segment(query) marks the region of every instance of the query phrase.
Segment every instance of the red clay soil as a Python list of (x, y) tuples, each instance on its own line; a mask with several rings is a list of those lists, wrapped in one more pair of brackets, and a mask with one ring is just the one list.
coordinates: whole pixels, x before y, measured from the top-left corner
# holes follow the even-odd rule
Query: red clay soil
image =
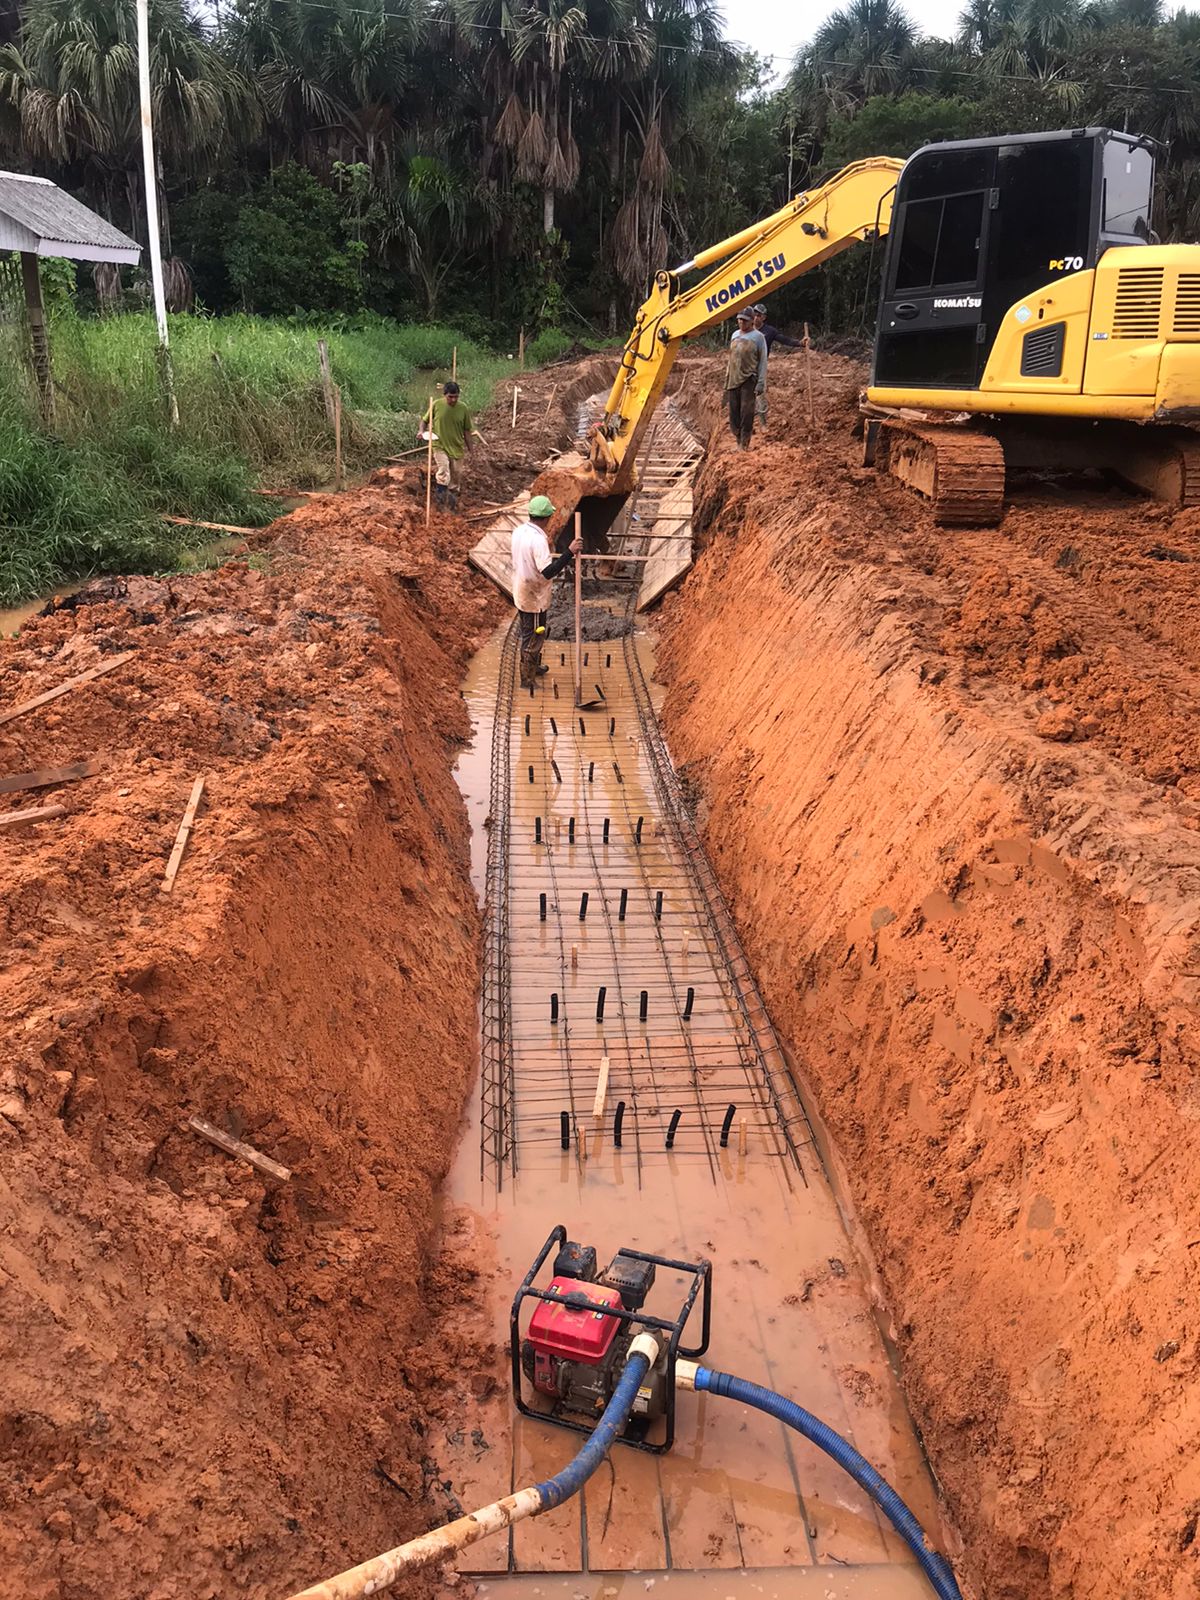
[(858, 369), (817, 353), (820, 428), (806, 438), (800, 359), (774, 358), (770, 435), (747, 457), (734, 454), (716, 421), (716, 364), (693, 362), (683, 392), (718, 444), (698, 490), (706, 547), (684, 589), (665, 603), (661, 655), (672, 749), (699, 793), (702, 828), (768, 1001), (823, 1122), (892, 1318), (909, 1395), (964, 1546), (959, 1564), (973, 1594), (998, 1600), (1182, 1600), (1200, 1588), (1200, 1475), (1194, 1443), (1200, 1412), (1200, 1158), (1193, 1132), (1200, 1113), (1200, 593), (1200, 519), (1081, 480), (1018, 485), (1000, 530), (940, 531), (907, 491), (860, 468), (850, 431)]
[[(0, 646), (0, 708), (18, 704), (127, 649), (136, 655), (117, 670), (0, 727), (0, 776), (97, 756), (100, 773), (57, 789), (0, 796), (0, 813), (43, 802), (66, 806), (62, 820), (0, 831), (0, 1314), (4, 1379), (0, 1417), (0, 1566), (25, 1600), (279, 1596), (424, 1528), (445, 1514), (422, 1445), (428, 1411), (444, 1403), (445, 1356), (418, 1343), (429, 1322), (424, 1301), (470, 1296), (470, 1270), (447, 1259), (428, 1274), (433, 1208), (476, 1061), (477, 912), (468, 877), (467, 822), (449, 768), (469, 726), (457, 689), (466, 655), (499, 615), (499, 601), (461, 562), (473, 529), (438, 517), (427, 532), (418, 513), (420, 485), (402, 478), (315, 502), (266, 533), (260, 554), (202, 575), (98, 584)], [(293, 1169), (290, 1182), (273, 1182), (187, 1129), (197, 1113)], [(207, 775), (203, 804), (172, 894), (161, 893), (165, 865), (195, 776)], [(450, 1351), (469, 1380), (472, 1349), (460, 1336)]]

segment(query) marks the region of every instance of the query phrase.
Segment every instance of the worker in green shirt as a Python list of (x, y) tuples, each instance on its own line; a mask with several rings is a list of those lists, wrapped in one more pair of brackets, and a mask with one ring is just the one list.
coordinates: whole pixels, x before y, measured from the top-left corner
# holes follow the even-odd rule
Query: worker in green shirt
[(436, 464), (436, 498), (438, 506), (457, 510), (459, 493), (463, 478), (463, 463), (471, 448), (471, 438), (474, 431), (474, 416), (461, 401), (459, 384), (452, 380), (444, 384), (443, 397), (435, 401), (433, 408), (434, 457)]

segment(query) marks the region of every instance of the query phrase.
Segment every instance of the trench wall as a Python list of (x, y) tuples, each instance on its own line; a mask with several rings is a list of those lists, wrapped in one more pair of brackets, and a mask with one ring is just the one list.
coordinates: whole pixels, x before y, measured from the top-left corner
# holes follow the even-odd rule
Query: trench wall
[(696, 795), (702, 830), (774, 1018), (827, 1133), (897, 1338), (907, 1390), (961, 1540), (961, 1570), (987, 1600), (1191, 1595), (1200, 1476), (1189, 1438), (1198, 1412), (1196, 1298), (1200, 1268), (1200, 1157), (1196, 1157), (1200, 848), (1157, 788), (1110, 766), (1099, 753), (1048, 744), (1004, 685), (974, 683), (929, 643), (930, 578), (863, 532), (878, 510), (850, 473), (839, 472), (836, 503), (821, 509), (801, 452), (755, 457), (715, 456), (704, 469), (697, 507), (708, 544), (683, 590), (664, 604), (661, 655), (671, 749)]
[[(422, 1530), (448, 1512), (424, 1438), (447, 1376), (429, 1381), (443, 1353), (422, 1347), (434, 1315), (461, 1298), (453, 1263), (429, 1261), (435, 1207), (477, 1061), (478, 914), (469, 880), (467, 820), (449, 769), (469, 726), (457, 688), (463, 661), (499, 608), (453, 558), (467, 533), (439, 519), (430, 532), (404, 492), (384, 486), (314, 507), (281, 527), (265, 573), (237, 563), (200, 578), (120, 581), (85, 607), (38, 622), (0, 657), (3, 696), (14, 701), (119, 647), (137, 652), (125, 669), (5, 728), (3, 771), (102, 750), (103, 777), (63, 795), (70, 815), (52, 828), (6, 835), (0, 901), (0, 1320), (5, 1377), (0, 1405), (0, 1557), (30, 1600), (136, 1595), (158, 1600), (286, 1593)], [(187, 1130), (197, 1112), (294, 1169), (286, 1185), (268, 1181)], [(159, 893), (164, 861), (195, 772), (207, 772), (206, 800), (171, 897)], [(460, 1376), (473, 1370), (466, 1342), (446, 1331)]]

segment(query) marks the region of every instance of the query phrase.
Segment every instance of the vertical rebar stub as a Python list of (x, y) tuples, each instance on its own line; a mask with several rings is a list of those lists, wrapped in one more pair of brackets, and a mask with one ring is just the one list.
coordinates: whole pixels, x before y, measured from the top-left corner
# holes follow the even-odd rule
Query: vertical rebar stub
[(610, 739), (615, 733), (615, 717), (611, 717), (609, 724), (609, 733)]
[(569, 1151), (571, 1142), (570, 1127), (570, 1117), (568, 1111), (564, 1110), (560, 1113), (560, 1139), (562, 1151)]
[(666, 1136), (665, 1145), (668, 1150), (673, 1148), (676, 1132), (682, 1115), (681, 1109), (676, 1108), (672, 1114)]
[(619, 1100), (615, 1109), (613, 1136), (614, 1144), (619, 1149), (622, 1145), (623, 1123), (626, 1106), (625, 1100)]
[(640, 991), (639, 1008), (639, 1019), (644, 1022), (647, 1020), (648, 1012), (648, 991), (644, 989)]
[(603, 823), (602, 840), (604, 844), (609, 844), (610, 823), (610, 819), (606, 817)]
[(626, 917), (628, 898), (628, 888), (623, 888), (620, 893), (619, 912), (619, 921), (624, 922)]
[(657, 891), (655, 901), (655, 917), (656, 921), (661, 921), (662, 915), (664, 894), (663, 896), (663, 891)]
[(545, 922), (547, 917), (547, 894), (543, 892), (539, 894), (539, 921)]
[(687, 989), (685, 1005), (682, 1015), (684, 1020), (690, 1020), (692, 1013), (695, 995), (695, 988), (690, 985)]
[(557, 1024), (559, 1016), (559, 997), (557, 992), (552, 992), (550, 998), (550, 1019), (552, 1024)]
[(540, 815), (535, 818), (535, 843), (541, 844), (542, 840), (542, 819)]
[(579, 910), (579, 919), (582, 923), (586, 918), (589, 898), (589, 891), (582, 891)]
[(642, 833), (644, 820), (644, 816), (639, 816), (635, 828), (635, 842), (640, 845), (642, 838)]
[(568, 819), (568, 842), (573, 845), (575, 841), (575, 823), (576, 819), (573, 816)]
[(736, 1106), (731, 1103), (727, 1108), (723, 1122), (720, 1138), (720, 1148), (727, 1148), (731, 1127), (736, 1111)]
[(594, 781), (594, 761), (589, 762), (588, 773), (588, 782), (590, 783)]
[(597, 994), (596, 1013), (596, 1019), (598, 1022), (603, 1021), (606, 996), (606, 986), (600, 986)]

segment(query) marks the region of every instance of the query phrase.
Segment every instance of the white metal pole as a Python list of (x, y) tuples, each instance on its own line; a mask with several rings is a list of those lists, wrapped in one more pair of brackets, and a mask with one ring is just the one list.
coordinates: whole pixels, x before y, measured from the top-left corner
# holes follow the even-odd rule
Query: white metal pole
[(171, 374), (167, 317), (162, 264), (156, 164), (153, 139), (148, 0), (136, 0), (139, 83), (146, 217), (154, 307), (161, 350), (162, 366), (172, 426), (178, 426), (179, 418)]

